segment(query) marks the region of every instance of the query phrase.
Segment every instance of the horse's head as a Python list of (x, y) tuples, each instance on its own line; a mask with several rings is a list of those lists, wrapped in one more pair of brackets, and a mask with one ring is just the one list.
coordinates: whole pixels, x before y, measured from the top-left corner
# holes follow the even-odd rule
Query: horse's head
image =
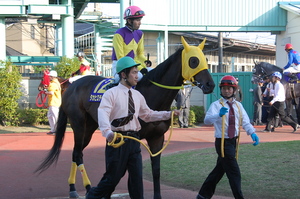
[(206, 94), (212, 93), (215, 86), (215, 84), (208, 70), (208, 66), (206, 58), (202, 50), (203, 50), (206, 39), (206, 37), (203, 41), (199, 46), (191, 46), (185, 41), (183, 37), (181, 37), (181, 40), (184, 47), (184, 49), (182, 52), (182, 76), (186, 82), (186, 80), (188, 80), (195, 83), (198, 87), (202, 89), (203, 93)]
[(255, 64), (255, 66), (252, 71), (252, 80), (251, 78), (252, 83), (258, 83), (261, 79), (262, 81), (265, 77), (269, 77), (272, 74), (277, 71), (282, 73), (282, 68), (279, 67), (266, 62), (254, 62)]

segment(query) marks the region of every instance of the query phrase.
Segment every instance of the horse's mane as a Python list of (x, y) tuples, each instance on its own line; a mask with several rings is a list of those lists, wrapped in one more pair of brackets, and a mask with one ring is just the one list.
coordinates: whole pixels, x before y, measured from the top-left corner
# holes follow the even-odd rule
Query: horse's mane
[(264, 68), (274, 69), (273, 70), (275, 69), (275, 71), (280, 71), (281, 72), (284, 70), (280, 67), (267, 62), (259, 62), (259, 65)]
[(161, 81), (162, 76), (166, 73), (168, 69), (171, 65), (176, 63), (176, 59), (180, 58), (181, 61), (181, 55), (183, 48), (184, 47), (180, 48), (179, 48), (175, 53), (168, 57), (165, 61), (161, 63), (154, 69), (148, 72), (144, 77), (138, 84), (146, 85), (151, 84), (151, 82), (147, 80), (151, 80), (155, 82), (159, 82), (160, 79)]

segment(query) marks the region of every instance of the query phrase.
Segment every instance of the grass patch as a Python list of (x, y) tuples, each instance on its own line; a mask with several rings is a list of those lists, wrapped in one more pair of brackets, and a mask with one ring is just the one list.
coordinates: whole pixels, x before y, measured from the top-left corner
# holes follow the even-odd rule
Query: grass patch
[[(240, 167), (242, 178), (242, 190), (245, 198), (258, 199), (300, 199), (300, 193), (299, 189), (300, 185), (300, 141), (290, 141), (286, 142), (282, 142), (262, 143), (255, 147), (250, 144), (240, 145), (239, 156), (238, 162)], [(184, 152), (180, 152), (173, 154), (162, 156), (161, 161), (161, 182), (167, 185), (187, 189), (198, 192), (202, 184), (215, 165), (217, 156), (214, 148), (210, 148)], [(233, 197), (231, 191), (227, 177), (226, 174), (218, 184), (216, 190), (216, 195), (227, 196)], [(149, 160), (144, 161), (144, 177), (149, 180), (152, 180), (151, 165)]]

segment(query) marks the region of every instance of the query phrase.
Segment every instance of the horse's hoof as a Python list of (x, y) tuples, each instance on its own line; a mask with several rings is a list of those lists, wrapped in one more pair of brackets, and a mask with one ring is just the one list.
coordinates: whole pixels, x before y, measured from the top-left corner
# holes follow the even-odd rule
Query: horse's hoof
[(77, 192), (78, 191), (70, 191), (69, 196), (69, 198), (79, 198), (79, 196)]

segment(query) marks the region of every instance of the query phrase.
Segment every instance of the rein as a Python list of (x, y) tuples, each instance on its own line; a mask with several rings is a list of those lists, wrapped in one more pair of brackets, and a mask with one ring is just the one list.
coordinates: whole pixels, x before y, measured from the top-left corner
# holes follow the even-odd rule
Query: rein
[[(126, 138), (134, 140), (138, 142), (144, 146), (147, 150), (149, 153), (151, 157), (155, 157), (163, 152), (165, 149), (169, 144), (173, 131), (173, 125), (174, 115), (174, 111), (172, 111), (171, 114), (171, 123), (170, 134), (168, 139), (166, 143), (162, 148), (161, 150), (154, 154), (152, 153), (150, 149), (145, 143), (140, 140), (136, 138), (135, 137), (122, 135), (123, 134), (114, 132), (114, 137), (112, 141), (110, 142), (108, 142), (108, 146), (113, 146), (111, 147), (117, 148), (125, 144), (124, 138)], [(119, 138), (120, 138), (120, 141), (117, 143), (114, 142)]]
[[(226, 116), (224, 114), (222, 117), (222, 130), (221, 147), (221, 157), (223, 158), (225, 157), (224, 153), (224, 149), (225, 133), (225, 120)], [(237, 103), (234, 104), (237, 106), (239, 113), (240, 116), (239, 121), (239, 126), (237, 142), (236, 151), (236, 159), (238, 159), (239, 142), (240, 140), (240, 129), (242, 122), (242, 114), (240, 108)], [(225, 106), (222, 97), (220, 100), (220, 104), (224, 107)]]
[[(45, 94), (45, 90), (44, 92), (43, 90), (39, 92), (36, 98), (36, 106), (38, 107), (47, 108), (49, 107), (44, 104), (46, 103), (48, 96), (47, 98), (47, 94)], [(39, 99), (41, 102), (41, 104), (39, 104)]]

